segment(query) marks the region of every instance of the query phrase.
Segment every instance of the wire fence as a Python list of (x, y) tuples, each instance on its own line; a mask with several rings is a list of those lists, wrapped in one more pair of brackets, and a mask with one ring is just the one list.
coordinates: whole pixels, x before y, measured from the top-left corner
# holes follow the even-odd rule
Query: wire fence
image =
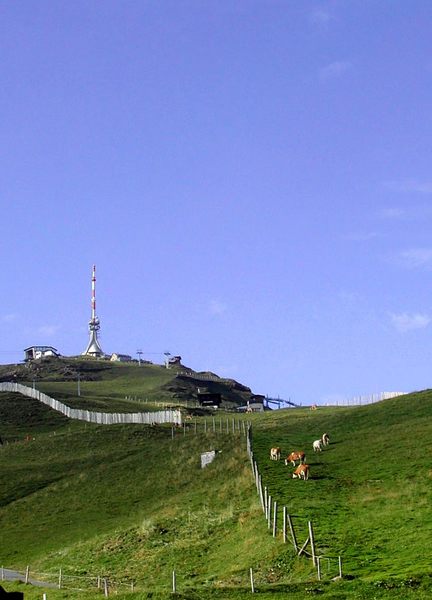
[[(143, 580), (129, 580), (115, 579), (109, 576), (99, 575), (99, 576), (67, 574), (61, 569), (55, 572), (39, 572), (31, 570), (29, 566), (24, 570), (16, 570), (0, 567), (0, 581), (18, 581), (41, 588), (43, 600), (47, 600), (50, 596), (49, 590), (64, 590), (71, 592), (77, 593), (92, 592), (100, 593), (105, 597), (113, 596), (130, 592), (146, 593), (150, 597), (156, 591)], [(190, 592), (190, 587), (187, 582), (182, 576), (183, 574), (174, 570), (166, 573), (166, 580), (160, 580), (158, 591), (169, 591), (174, 594), (187, 588)], [(252, 593), (256, 592), (256, 583), (253, 568), (243, 571), (241, 576), (243, 585), (250, 585)], [(260, 578), (258, 584), (263, 583)], [(210, 589), (212, 584), (208, 583)]]
[[(0, 569), (0, 581), (18, 581), (38, 587), (50, 589), (68, 589), (66, 590), (81, 592), (94, 590), (103, 592), (106, 597), (111, 592), (124, 592), (137, 590), (137, 582), (132, 580), (113, 579), (105, 575), (86, 575), (66, 574), (62, 568), (57, 571), (43, 572), (31, 570), (29, 565), (25, 570), (21, 569), (7, 568), (3, 566)], [(142, 590), (144, 586), (138, 586)]]
[[(299, 556), (304, 555), (308, 557), (312, 560), (314, 566), (317, 570), (317, 577), (320, 581), (324, 575), (323, 565), (327, 566), (327, 575), (331, 575), (332, 571), (336, 578), (342, 578), (342, 557), (338, 556), (320, 555), (317, 551), (315, 540), (314, 528), (312, 522), (304, 518), (289, 514), (286, 506), (280, 507), (276, 499), (272, 497), (268, 487), (263, 485), (262, 477), (259, 471), (258, 465), (254, 457), (252, 445), (252, 427), (249, 427), (247, 437), (247, 451), (251, 464), (252, 472), (253, 476), (268, 529), (272, 534), (274, 538), (281, 534), (284, 544), (290, 540), (293, 545), (295, 553)], [(300, 519), (307, 520), (307, 536), (304, 542), (301, 541), (298, 526), (296, 532), (295, 522)], [(331, 569), (331, 565), (337, 563), (337, 569)]]
[(204, 417), (186, 419), (179, 425), (171, 428), (172, 436), (181, 435), (185, 436), (189, 434), (209, 433), (220, 434), (231, 434), (240, 433), (246, 436), (250, 426), (250, 421), (243, 418), (225, 417), (218, 417), (214, 416), (209, 418)]

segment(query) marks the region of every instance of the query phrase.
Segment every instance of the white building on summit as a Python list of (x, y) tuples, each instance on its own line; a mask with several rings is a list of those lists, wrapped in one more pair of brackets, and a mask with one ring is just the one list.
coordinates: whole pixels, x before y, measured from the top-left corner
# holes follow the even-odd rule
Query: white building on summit
[(86, 349), (82, 354), (84, 356), (99, 357), (103, 357), (104, 355), (98, 339), (98, 332), (100, 329), (100, 323), (99, 319), (96, 315), (96, 296), (95, 292), (96, 278), (96, 268), (93, 264), (92, 283), (91, 314), (91, 318), (89, 322), (89, 331), (90, 335), (89, 342)]

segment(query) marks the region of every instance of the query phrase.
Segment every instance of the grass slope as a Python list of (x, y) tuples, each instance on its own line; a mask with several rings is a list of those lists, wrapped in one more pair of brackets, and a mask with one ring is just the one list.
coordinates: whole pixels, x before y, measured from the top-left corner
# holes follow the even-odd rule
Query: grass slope
[[(304, 410), (273, 414), (256, 423), (254, 438), (254, 449), (260, 465), (264, 482), (272, 494), (294, 514), (313, 521), (321, 554), (343, 555), (346, 571), (354, 575), (374, 579), (385, 577), (430, 574), (429, 532), (432, 526), (432, 512), (428, 508), (432, 501), (432, 392), (426, 391), (364, 407), (341, 409), (321, 409), (315, 413)], [(289, 479), (292, 468), (268, 460), (269, 445), (280, 445), (286, 453), (295, 449), (306, 450), (312, 478), (306, 483)], [(329, 432), (332, 443), (328, 449), (314, 455), (311, 443), (325, 431)]]
[[(121, 426), (106, 427), (80, 424), (47, 432), (42, 416), (43, 427), (33, 426), (31, 441), (25, 441), (17, 434), (17, 441), (4, 446), (0, 454), (0, 525), (3, 539), (9, 541), (2, 549), (1, 563), (7, 566), (22, 568), (31, 563), (32, 570), (44, 572), (61, 568), (69, 574), (99, 573), (117, 580), (144, 582), (151, 589), (168, 588), (173, 568), (178, 571), (179, 585), (184, 587), (219, 583), (225, 585), (246, 584), (250, 565), (272, 562), (279, 552), (267, 533), (253, 488), (250, 467), (245, 450), (245, 437), (240, 434), (194, 434), (192, 428), (185, 437), (180, 431), (172, 440), (170, 427)], [(31, 402), (11, 394), (6, 403), (20, 406), (9, 410), (10, 422), (15, 414), (18, 428), (22, 427), (18, 414), (27, 415)], [(216, 448), (220, 451), (213, 464), (202, 471), (200, 467), (200, 452)], [(41, 404), (40, 410), (44, 414), (48, 409)], [(263, 541), (256, 543), (257, 534)]]
[[(249, 594), (249, 567), (253, 567), (260, 597), (303, 599), (318, 594), (323, 598), (408, 598), (418, 600), (431, 597), (428, 531), (432, 525), (430, 480), (432, 475), (432, 392), (424, 392), (364, 407), (344, 409), (293, 409), (253, 416), (253, 446), (263, 480), (280, 506), (287, 505), (301, 540), (306, 538), (306, 520), (313, 520), (319, 553), (332, 556), (342, 555), (348, 580), (331, 584), (328, 573), (324, 582), (317, 582), (310, 561), (295, 559), (290, 546), (269, 535), (254, 489), (241, 435), (179, 433), (172, 441), (170, 428), (134, 426), (102, 427), (69, 421), (47, 408), (15, 395), (0, 395), (1, 434), (12, 441), (0, 451), (0, 527), (2, 538), (0, 562), (9, 567), (30, 565), (37, 571), (63, 570), (76, 575), (100, 574), (125, 583), (136, 582), (135, 594), (120, 586), (117, 597), (140, 598), (169, 596), (172, 570), (176, 570), (181, 598), (241, 598)], [(313, 477), (306, 482), (291, 479), (291, 468), (269, 460), (269, 447), (280, 444), (284, 453), (305, 448)], [(312, 441), (326, 431), (331, 435), (331, 446), (322, 453), (312, 455)], [(222, 450), (212, 465), (201, 471), (199, 452), (215, 448)], [(93, 598), (93, 593), (49, 591), (49, 598)], [(26, 598), (40, 598), (36, 591), (26, 588)], [(36, 439), (27, 442), (22, 439), (28, 432)], [(7, 584), (6, 589), (20, 589), (20, 584)], [(118, 393), (113, 380), (111, 393)]]

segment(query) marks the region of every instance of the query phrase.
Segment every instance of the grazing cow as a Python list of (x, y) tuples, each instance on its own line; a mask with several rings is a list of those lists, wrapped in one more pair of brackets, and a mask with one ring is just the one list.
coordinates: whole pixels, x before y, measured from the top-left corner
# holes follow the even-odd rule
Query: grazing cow
[(286, 457), (285, 461), (285, 465), (287, 465), (290, 463), (294, 466), (296, 466), (296, 461), (299, 461), (299, 464), (303, 464), (305, 460), (305, 453), (302, 451), (295, 451), (291, 453)]
[(313, 448), (314, 452), (318, 452), (322, 451), (322, 443), (321, 439), (320, 439), (313, 441)]
[(327, 433), (324, 433), (322, 436), (322, 443), (325, 447), (326, 446), (329, 444), (329, 437)]
[(306, 481), (308, 479), (309, 475), (309, 465), (305, 464), (301, 464), (299, 465), (298, 465), (293, 474), (293, 478), (297, 478), (302, 479)]
[(270, 451), (270, 459), (273, 460), (279, 460), (280, 458), (281, 453), (281, 449), (278, 447), (272, 447)]

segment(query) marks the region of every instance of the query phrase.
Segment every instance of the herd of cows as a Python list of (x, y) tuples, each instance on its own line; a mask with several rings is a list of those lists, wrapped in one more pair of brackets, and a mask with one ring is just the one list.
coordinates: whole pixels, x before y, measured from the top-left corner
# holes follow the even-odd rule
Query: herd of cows
[[(306, 481), (309, 477), (310, 468), (305, 462), (306, 459), (304, 451), (292, 451), (285, 459), (285, 466), (290, 464), (296, 467), (292, 475), (295, 478), (302, 479)], [(328, 433), (324, 433), (321, 437), (313, 442), (312, 446), (314, 452), (318, 452), (322, 451), (323, 447), (328, 445), (330, 441)], [(272, 447), (270, 451), (270, 460), (280, 460), (281, 456), (281, 451), (280, 447)], [(297, 461), (299, 465), (296, 465)]]

